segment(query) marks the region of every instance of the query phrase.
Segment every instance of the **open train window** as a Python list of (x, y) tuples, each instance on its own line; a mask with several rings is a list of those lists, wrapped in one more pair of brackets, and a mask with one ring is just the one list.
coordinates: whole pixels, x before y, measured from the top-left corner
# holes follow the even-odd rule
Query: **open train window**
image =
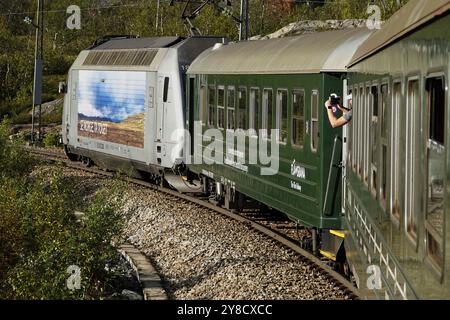
[(244, 87), (240, 87), (238, 91), (238, 128), (243, 130), (247, 130), (247, 88)]
[(278, 90), (277, 97), (276, 121), (276, 128), (278, 131), (278, 138), (277, 140), (279, 143), (286, 144), (288, 135), (288, 121), (287, 117), (288, 113), (287, 109), (288, 107), (288, 90)]
[(225, 123), (225, 110), (224, 112), (225, 106), (225, 90), (224, 86), (218, 86), (217, 95), (217, 127), (220, 129), (224, 129)]
[(235, 128), (235, 88), (233, 87), (228, 87), (227, 90), (227, 129), (232, 130), (236, 129)]
[(319, 94), (318, 90), (313, 90), (311, 96), (311, 150), (316, 153), (319, 147), (319, 112), (318, 108), (319, 104)]
[(272, 120), (273, 98), (273, 93), (272, 89), (264, 89), (263, 96), (263, 102), (262, 123), (262, 127), (263, 137), (267, 139), (270, 139), (271, 135), (272, 124)]
[(216, 90), (215, 86), (210, 86), (208, 92), (208, 125), (211, 127), (215, 126), (215, 118), (216, 98)]
[(260, 99), (260, 90), (257, 88), (252, 88), (250, 89), (249, 120), (249, 125), (250, 135), (256, 136), (258, 135), (259, 125), (259, 121)]
[(370, 142), (369, 144), (370, 148), (370, 152), (367, 156), (368, 159), (370, 153), (370, 186), (372, 194), (377, 199), (378, 175), (378, 148), (379, 140), (378, 125), (379, 105), (378, 86), (371, 86), (370, 89), (370, 95), (368, 92), (368, 98), (370, 101), (371, 118), (370, 119)]
[(304, 143), (304, 135), (305, 117), (304, 117), (305, 99), (304, 90), (294, 90), (292, 94), (292, 141), (293, 145), (297, 146), (302, 147)]
[(428, 78), (426, 83), (427, 103), (427, 108), (429, 115), (429, 137), (427, 145), (427, 202), (426, 209), (427, 253), (433, 264), (441, 273), (442, 271), (444, 262), (443, 250), (444, 228), (444, 203), (446, 186), (446, 158), (445, 135), (446, 118), (445, 101), (446, 96), (445, 83), (443, 77)]

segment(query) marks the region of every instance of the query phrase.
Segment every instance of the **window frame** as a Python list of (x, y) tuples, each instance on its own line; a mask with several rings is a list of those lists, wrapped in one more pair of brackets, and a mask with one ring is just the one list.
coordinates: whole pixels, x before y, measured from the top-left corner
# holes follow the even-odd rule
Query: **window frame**
[[(272, 138), (271, 133), (272, 128), (273, 130), (273, 114), (274, 116), (273, 109), (274, 101), (273, 97), (274, 95), (274, 89), (270, 87), (265, 87), (263, 88), (262, 97), (262, 101), (261, 105), (262, 109), (262, 116), (261, 127), (264, 141), (265, 140), (269, 140)], [(266, 104), (266, 92), (270, 92), (271, 94), (270, 115), (271, 115), (270, 119), (268, 119), (269, 109), (269, 105), (268, 103)], [(270, 130), (268, 125), (270, 122)]]
[[(306, 123), (306, 113), (305, 115), (306, 107), (306, 90), (303, 88), (294, 88), (291, 92), (291, 130), (290, 128), (291, 136), (291, 144), (294, 148), (299, 149), (303, 149), (305, 144), (306, 128), (305, 129)], [(298, 93), (301, 93), (303, 98), (303, 112), (302, 116), (298, 117), (294, 115), (294, 95)], [(294, 121), (297, 120), (303, 120), (303, 125), (302, 129), (303, 133), (303, 137), (301, 143), (302, 144), (295, 143), (294, 140)]]
[[(227, 86), (226, 87), (226, 104), (225, 102), (226, 108), (226, 130), (228, 131), (232, 131), (236, 130), (236, 87), (233, 85), (229, 85)], [(233, 128), (230, 128), (229, 123), (229, 113), (232, 109), (233, 112)], [(233, 107), (231, 108), (229, 105), (229, 97), (230, 97), (229, 93), (230, 91), (234, 91), (233, 98)]]
[[(209, 84), (208, 87), (208, 97), (207, 102), (208, 100), (208, 104), (207, 115), (208, 113), (207, 120), (207, 124), (209, 128), (214, 128), (216, 125), (216, 117), (215, 113), (217, 106), (217, 88), (215, 84)], [(214, 91), (214, 101), (212, 105), (211, 104), (211, 98), (210, 93), (212, 88)], [(213, 111), (212, 117), (210, 113), (212, 109)], [(212, 123), (209, 121), (212, 120)]]
[[(405, 82), (403, 78), (395, 78), (392, 80), (391, 93), (391, 103), (390, 110), (391, 108), (390, 129), (390, 136), (388, 141), (390, 144), (390, 156), (389, 158), (391, 163), (389, 175), (390, 179), (389, 212), (391, 219), (391, 221), (399, 230), (400, 226), (400, 221), (402, 214), (401, 200), (398, 196), (401, 191), (401, 184), (400, 163), (399, 158), (401, 154), (401, 146), (400, 141), (401, 129), (401, 110), (404, 98), (404, 88)], [(398, 84), (399, 88), (398, 97), (395, 89)]]
[[(275, 130), (276, 129), (278, 129), (277, 138), (277, 143), (281, 145), (287, 145), (289, 138), (289, 111), (288, 113), (289, 105), (289, 90), (285, 88), (277, 88), (276, 112)], [(282, 93), (286, 93), (286, 120), (285, 118), (286, 124), (286, 137), (284, 141), (282, 139), (282, 133), (281, 135), (283, 122), (282, 97)]]
[[(216, 107), (216, 124), (218, 129), (223, 130), (224, 130), (226, 126), (225, 120), (226, 98), (226, 89), (225, 85), (217, 85), (216, 94), (216, 102), (217, 100)], [(222, 90), (223, 90), (223, 106), (220, 106), (219, 103), (219, 91)], [(223, 127), (219, 126), (219, 109), (223, 110), (222, 111), (222, 126)]]
[[(238, 112), (236, 113), (236, 117), (237, 123), (236, 130), (241, 130), (246, 131), (248, 127), (248, 91), (247, 86), (238, 86), (237, 94), (237, 108)], [(239, 96), (242, 92), (245, 92), (244, 104), (245, 106), (243, 110), (244, 116), (244, 125), (242, 129), (240, 126), (240, 122), (241, 118), (240, 118), (242, 110), (240, 105), (241, 99)]]
[[(415, 172), (417, 169), (417, 164), (415, 160), (416, 144), (415, 137), (409, 133), (414, 133), (416, 129), (421, 129), (419, 128), (411, 127), (411, 123), (407, 117), (406, 119), (406, 125), (404, 129), (406, 135), (405, 152), (405, 170), (404, 191), (405, 199), (403, 211), (404, 209), (404, 221), (403, 226), (406, 237), (414, 247), (417, 250), (420, 231), (419, 216), (414, 216), (415, 204), (415, 197), (418, 191), (415, 187)], [(408, 118), (410, 107), (410, 84), (413, 82), (417, 82), (418, 94), (417, 101), (420, 109), (422, 102), (422, 92), (423, 84), (420, 75), (411, 75), (406, 78), (405, 89), (406, 90), (405, 95), (406, 99), (405, 104), (406, 108), (405, 112)], [(416, 232), (411, 232), (410, 227), (410, 220), (415, 224)], [(408, 164), (408, 158), (412, 153), (412, 162)], [(412, 113), (413, 121), (415, 121), (416, 114)], [(412, 152), (408, 147), (412, 145)], [(415, 108), (417, 106), (413, 106), (413, 111)]]
[[(262, 105), (262, 101), (261, 91), (259, 87), (250, 87), (249, 102), (249, 121), (248, 125), (249, 135), (253, 137), (259, 137), (259, 130), (261, 129), (260, 112)], [(254, 101), (252, 98), (254, 92)], [(258, 103), (255, 102), (258, 101)]]
[[(429, 98), (429, 91), (426, 86), (427, 80), (434, 78), (442, 78), (445, 88), (448, 88), (449, 84), (445, 69), (433, 72), (429, 72), (424, 79), (424, 93), (426, 96), (426, 108), (427, 115), (425, 127), (426, 137), (426, 152), (425, 156), (426, 160), (426, 181), (425, 216), (425, 228), (424, 232), (427, 240), (425, 250), (426, 260), (439, 278), (440, 282), (442, 283), (444, 279), (444, 271), (446, 267), (445, 262), (445, 250), (446, 228), (443, 228), (441, 239), (436, 239), (433, 237), (433, 233), (438, 233), (434, 230), (429, 231), (428, 212), (428, 195), (429, 189), (428, 185), (429, 163), (428, 156), (429, 158), (429, 145), (431, 125), (430, 113), (431, 113)], [(430, 252), (430, 244), (433, 244), (429, 239), (430, 236), (434, 242), (440, 245), (440, 252), (442, 260), (442, 265), (434, 258)], [(448, 90), (444, 90), (444, 108), (445, 112), (444, 117), (444, 126), (447, 125), (449, 114), (448, 110), (449, 98)], [(448, 147), (448, 134), (444, 127), (444, 143), (445, 153), (448, 153), (447, 149)], [(444, 202), (446, 197), (448, 182), (446, 178), (445, 178), (443, 187), (444, 193)], [(443, 221), (445, 227), (446, 217), (445, 210), (444, 208)], [(447, 165), (445, 165), (445, 171), (443, 175), (447, 178)]]
[[(311, 152), (315, 154), (317, 153), (320, 147), (320, 112), (321, 108), (319, 107), (320, 103), (320, 90), (318, 89), (312, 89), (310, 99), (311, 97), (310, 104), (311, 119), (310, 134), (310, 144)], [(314, 102), (313, 96), (317, 96), (317, 106), (316, 104), (317, 110), (317, 117), (313, 119), (313, 107), (314, 109), (313, 100)], [(317, 127), (317, 144), (314, 148), (314, 143), (315, 137), (313, 136), (314, 132), (314, 123), (316, 123)]]

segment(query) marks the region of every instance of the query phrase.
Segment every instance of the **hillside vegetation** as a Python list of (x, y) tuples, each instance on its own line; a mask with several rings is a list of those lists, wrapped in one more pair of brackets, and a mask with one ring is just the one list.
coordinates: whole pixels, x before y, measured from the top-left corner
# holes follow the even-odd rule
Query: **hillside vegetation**
[[(161, 5), (158, 12), (156, 0), (67, 0), (45, 1), (44, 74), (43, 101), (50, 101), (58, 97), (57, 90), (58, 82), (64, 80), (70, 66), (80, 51), (88, 47), (97, 39), (105, 35), (138, 35), (143, 37), (150, 36), (189, 35), (180, 17), (184, 7), (184, 3), (177, 3), (173, 6), (169, 6), (168, 1), (161, 0)], [(9, 0), (0, 2), (0, 119), (6, 115), (19, 123), (29, 122), (31, 118), (29, 112), (31, 104), (35, 40), (35, 28), (23, 22), (26, 16), (34, 17), (37, 5), (35, 0)], [(293, 1), (271, 0), (250, 0), (250, 36), (263, 35), (273, 32), (290, 23), (303, 20), (364, 19), (368, 17), (367, 8), (369, 3), (379, 5), (384, 20), (388, 17), (408, 0), (377, 0), (373, 1), (345, 0), (325, 1), (324, 6), (318, 1), (308, 1), (314, 5), (300, 4), (294, 5)], [(229, 18), (209, 7), (193, 21), (203, 34), (226, 36), (235, 41), (238, 37), (238, 29), (235, 23)], [(69, 30), (65, 23), (70, 16), (66, 11), (70, 5), (78, 5), (81, 10), (81, 29)], [(238, 16), (240, 1), (232, 1), (234, 14)]]

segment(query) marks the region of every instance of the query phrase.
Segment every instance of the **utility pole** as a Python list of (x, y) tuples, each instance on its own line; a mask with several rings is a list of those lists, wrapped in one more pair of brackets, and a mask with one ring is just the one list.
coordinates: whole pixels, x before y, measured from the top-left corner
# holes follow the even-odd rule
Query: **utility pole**
[(243, 41), (248, 40), (249, 34), (249, 5), (248, 0), (241, 0), (240, 20), (239, 27), (239, 41)]
[(39, 113), (38, 132), (38, 140), (42, 139), (41, 138), (41, 128), (42, 86), (43, 58), (43, 43), (44, 21), (44, 0), (38, 0), (36, 17), (37, 21), (37, 25), (29, 21), (25, 20), (28, 23), (32, 24), (36, 28), (35, 57), (33, 91), (32, 120), (32, 129), (31, 138), (33, 145), (35, 142), (35, 117), (36, 106), (37, 104)]

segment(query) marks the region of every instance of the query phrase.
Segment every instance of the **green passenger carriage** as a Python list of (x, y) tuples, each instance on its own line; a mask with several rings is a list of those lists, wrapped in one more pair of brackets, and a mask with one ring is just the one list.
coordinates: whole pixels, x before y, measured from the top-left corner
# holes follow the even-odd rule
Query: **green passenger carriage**
[[(450, 298), (450, 201), (449, 176), (450, 170), (449, 107), (448, 90), (450, 53), (450, 0), (421, 1), (410, 0), (407, 4), (365, 42), (356, 53), (349, 69), (349, 89), (353, 92), (354, 108), (353, 121), (346, 129), (348, 136), (345, 195), (345, 227), (352, 236), (345, 239), (347, 255), (362, 294), (371, 297), (396, 299), (433, 298)], [(370, 284), (376, 269), (380, 272), (380, 284), (374, 287)]]
[[(228, 207), (242, 208), (252, 199), (283, 212), (295, 221), (314, 229), (341, 229), (341, 172), (340, 167), (342, 142), (341, 137), (342, 129), (332, 129), (328, 121), (324, 104), (331, 93), (342, 94), (346, 67), (358, 46), (369, 36), (370, 31), (366, 29), (353, 29), (310, 34), (288, 38), (217, 45), (201, 54), (188, 69), (187, 90), (187, 123), (194, 146), (190, 152), (193, 157), (210, 153), (212, 142), (204, 138), (210, 128), (219, 129), (225, 140), (226, 134), (236, 130), (245, 136), (246, 146), (244, 153), (219, 141), (224, 146), (217, 156), (223, 160), (224, 164), (195, 163), (193, 158), (188, 169), (202, 178), (205, 189)], [(279, 157), (271, 160), (279, 163), (278, 171), (272, 175), (261, 175), (261, 169), (264, 165), (259, 157), (255, 164), (248, 160), (262, 148), (261, 144), (272, 145), (265, 140), (256, 137), (269, 137), (271, 129), (279, 130), (270, 136), (276, 140), (275, 146), (279, 147)], [(201, 130), (195, 130), (195, 123), (200, 123)]]

